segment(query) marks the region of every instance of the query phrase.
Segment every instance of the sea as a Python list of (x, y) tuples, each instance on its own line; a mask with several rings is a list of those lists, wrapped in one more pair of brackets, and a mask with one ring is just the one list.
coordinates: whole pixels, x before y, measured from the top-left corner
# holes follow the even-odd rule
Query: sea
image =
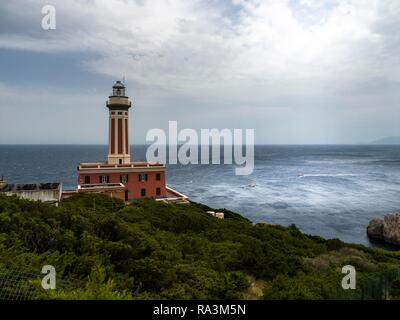
[[(254, 152), (254, 172), (247, 176), (235, 176), (235, 165), (194, 165), (167, 165), (167, 184), (190, 197), (193, 201), (203, 203), (214, 208), (226, 208), (239, 213), (256, 223), (263, 222), (287, 226), (294, 224), (303, 232), (328, 238), (337, 238), (346, 242), (362, 244), (369, 246), (381, 246), (370, 242), (366, 234), (366, 227), (372, 218), (381, 218), (387, 213), (400, 212), (400, 146), (370, 145), (256, 145)], [(107, 145), (0, 145), (0, 175), (11, 183), (61, 182), (64, 189), (72, 189), (76, 187), (77, 179), (77, 166), (79, 162), (104, 160), (107, 153)], [(145, 160), (146, 146), (135, 145), (131, 149), (134, 160)]]

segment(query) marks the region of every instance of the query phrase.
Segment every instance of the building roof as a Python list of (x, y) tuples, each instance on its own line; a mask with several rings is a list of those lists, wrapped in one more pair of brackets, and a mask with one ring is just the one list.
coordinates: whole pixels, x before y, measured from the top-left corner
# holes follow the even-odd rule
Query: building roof
[(114, 88), (122, 88), (120, 89), (125, 88), (125, 85), (120, 81), (116, 81), (116, 82), (113, 87)]
[(129, 164), (111, 164), (104, 162), (92, 162), (88, 163), (80, 163), (78, 167), (78, 170), (95, 169), (145, 169), (149, 168), (156, 169), (165, 169), (165, 165), (160, 163), (138, 162), (132, 162)]
[(78, 192), (91, 191), (104, 191), (121, 190), (125, 190), (126, 188), (126, 186), (121, 183), (111, 183), (105, 184), (107, 183), (103, 184), (88, 184), (78, 185)]

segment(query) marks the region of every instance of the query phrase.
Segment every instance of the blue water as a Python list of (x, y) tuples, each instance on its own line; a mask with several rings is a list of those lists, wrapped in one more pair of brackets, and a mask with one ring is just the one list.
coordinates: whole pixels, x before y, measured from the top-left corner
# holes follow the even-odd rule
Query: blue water
[[(218, 208), (224, 207), (240, 213), (255, 222), (265, 221), (271, 223), (285, 225), (295, 224), (304, 232), (330, 238), (338, 238), (344, 241), (370, 245), (365, 231), (370, 219), (380, 217), (389, 212), (400, 211), (400, 146), (255, 146), (255, 170), (251, 176), (236, 176), (232, 165), (174, 165), (168, 166), (167, 176), (168, 184), (187, 195), (193, 200)], [(76, 167), (79, 162), (88, 161), (103, 160), (108, 148), (102, 145), (80, 146), (10, 146), (2, 145), (0, 149), (0, 175), (15, 183), (40, 182), (63, 182), (64, 189), (75, 187), (77, 178)], [(136, 160), (144, 160), (145, 146), (133, 146), (133, 155)]]

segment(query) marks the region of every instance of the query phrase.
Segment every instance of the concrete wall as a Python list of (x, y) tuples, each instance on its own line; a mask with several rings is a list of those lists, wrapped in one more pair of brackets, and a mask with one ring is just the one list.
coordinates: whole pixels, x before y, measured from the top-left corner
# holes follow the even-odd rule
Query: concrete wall
[(36, 201), (38, 201), (56, 203), (60, 202), (62, 192), (60, 188), (59, 190), (24, 190), (18, 191), (14, 190), (6, 192), (4, 193), (7, 195), (12, 196), (10, 195), (15, 195), (20, 198), (25, 199)]

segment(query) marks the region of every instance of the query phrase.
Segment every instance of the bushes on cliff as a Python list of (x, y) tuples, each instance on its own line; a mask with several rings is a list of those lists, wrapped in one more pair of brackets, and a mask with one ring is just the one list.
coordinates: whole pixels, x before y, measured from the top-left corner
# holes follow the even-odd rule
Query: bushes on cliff
[[(125, 207), (122, 202), (99, 195), (80, 195), (70, 198), (57, 207), (0, 195), (0, 268), (5, 260), (16, 268), (22, 266), (26, 269), (39, 270), (45, 263), (56, 266), (59, 289), (47, 295), (39, 291), (39, 297), (68, 299), (72, 298), (149, 299), (159, 298), (176, 299), (240, 299), (248, 287), (250, 278), (263, 279), (271, 283), (264, 297), (271, 298), (329, 298), (342, 297), (337, 290), (342, 275), (337, 267), (330, 267), (329, 261), (336, 261), (335, 254), (350, 258), (342, 261), (357, 263), (361, 270), (370, 274), (379, 271), (382, 263), (399, 266), (398, 256), (351, 245), (354, 250), (352, 256), (341, 250), (349, 245), (336, 241), (326, 241), (321, 238), (304, 235), (294, 225), (287, 228), (279, 226), (254, 225), (237, 214), (227, 211), (227, 219), (221, 221), (205, 213), (211, 208), (199, 204), (181, 205), (171, 205), (149, 200), (139, 200)], [(318, 273), (312, 266), (327, 265)]]

